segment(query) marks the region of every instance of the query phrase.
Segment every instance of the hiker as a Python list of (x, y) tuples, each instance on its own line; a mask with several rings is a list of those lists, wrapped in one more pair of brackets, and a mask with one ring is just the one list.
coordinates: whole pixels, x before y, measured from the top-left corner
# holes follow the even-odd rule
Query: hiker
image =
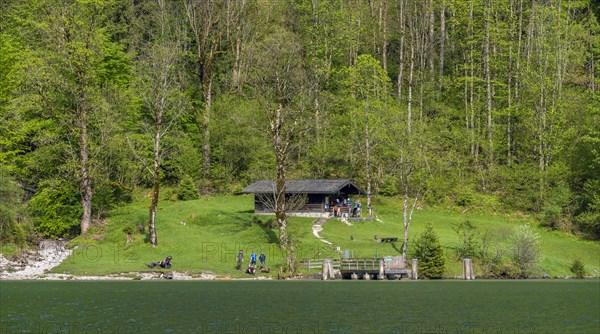
[(260, 261), (261, 268), (264, 268), (265, 267), (265, 263), (266, 257), (264, 253), (262, 251), (259, 257), (259, 261)]
[(171, 267), (171, 261), (172, 257), (171, 256), (167, 256), (163, 261), (151, 262), (153, 263), (147, 264), (148, 267), (153, 269), (154, 268), (157, 266), (159, 266), (164, 269), (170, 269)]
[(266, 266), (265, 262), (266, 260), (266, 256), (262, 251), (259, 257), (260, 264), (260, 268), (263, 272), (267, 272), (267, 273), (271, 270)]
[(255, 266), (256, 265), (251, 262), (250, 261), (247, 271), (248, 274), (254, 275), (256, 270)]
[(255, 266), (256, 264), (257, 256), (255, 252), (253, 250), (251, 254), (251, 259), (250, 263)]
[(236, 268), (237, 270), (241, 270), (242, 263), (244, 258), (243, 252), (244, 251), (240, 250), (237, 256), (237, 263)]

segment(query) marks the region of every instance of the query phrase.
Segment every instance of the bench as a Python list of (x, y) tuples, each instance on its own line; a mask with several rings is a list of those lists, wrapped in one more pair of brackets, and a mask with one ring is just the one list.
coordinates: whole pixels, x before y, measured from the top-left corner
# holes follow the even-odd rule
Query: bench
[(380, 238), (379, 237), (378, 242), (383, 243), (393, 243), (398, 241), (398, 238), (396, 237), (383, 237), (385, 238)]

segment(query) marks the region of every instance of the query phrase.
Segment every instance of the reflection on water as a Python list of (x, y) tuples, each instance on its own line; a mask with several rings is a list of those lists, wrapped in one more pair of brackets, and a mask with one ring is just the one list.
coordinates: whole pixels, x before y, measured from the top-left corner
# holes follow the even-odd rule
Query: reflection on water
[(600, 280), (590, 281), (377, 281), (340, 281), (332, 282), (310, 281), (215, 281), (47, 282), (0, 282), (0, 333), (600, 333)]

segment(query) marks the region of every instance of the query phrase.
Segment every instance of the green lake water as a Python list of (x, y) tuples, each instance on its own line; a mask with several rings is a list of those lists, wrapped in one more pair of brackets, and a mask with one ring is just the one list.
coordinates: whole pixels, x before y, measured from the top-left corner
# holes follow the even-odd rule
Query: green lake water
[(335, 281), (331, 282), (311, 281), (60, 281), (0, 281), (0, 333), (274, 333), (554, 333), (600, 333), (600, 280), (571, 281)]

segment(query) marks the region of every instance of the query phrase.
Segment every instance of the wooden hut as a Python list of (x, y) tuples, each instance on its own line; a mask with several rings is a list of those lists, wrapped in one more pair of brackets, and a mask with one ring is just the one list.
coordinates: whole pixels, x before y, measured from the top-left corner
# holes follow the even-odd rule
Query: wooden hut
[[(347, 198), (353, 195), (365, 194), (358, 186), (348, 179), (311, 179), (309, 180), (292, 180), (286, 182), (286, 197), (292, 201), (299, 203), (296, 207), (291, 208), (287, 213), (311, 216), (316, 216), (326, 214), (331, 212), (331, 203), (335, 202), (338, 198)], [(266, 214), (273, 213), (272, 206), (268, 204), (272, 199), (275, 192), (275, 183), (272, 181), (262, 180), (254, 183), (242, 190), (243, 194), (254, 194), (255, 201), (255, 213), (261, 213)], [(297, 198), (302, 198), (302, 201), (298, 201)]]

